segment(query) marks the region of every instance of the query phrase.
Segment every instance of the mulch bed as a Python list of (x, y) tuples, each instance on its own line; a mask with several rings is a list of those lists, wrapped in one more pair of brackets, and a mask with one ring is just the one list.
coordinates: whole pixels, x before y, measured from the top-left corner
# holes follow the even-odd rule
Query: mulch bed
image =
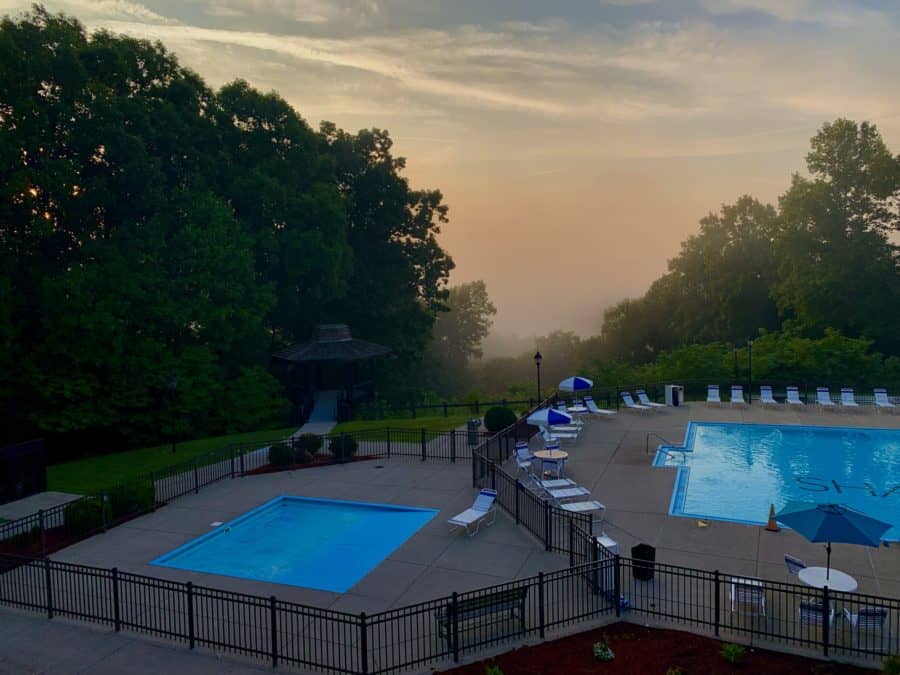
[(353, 457), (343, 462), (338, 461), (330, 455), (316, 455), (312, 463), (302, 464), (296, 464), (292, 466), (277, 466), (267, 465), (245, 472), (245, 475), (260, 475), (285, 471), (297, 470), (315, 468), (335, 464), (376, 460), (384, 458), (372, 456), (367, 456)]
[[(613, 673), (620, 674), (649, 675), (658, 674), (707, 675), (741, 673), (759, 673), (770, 675), (806, 673), (818, 675), (870, 674), (877, 671), (836, 663), (820, 661), (794, 655), (747, 647), (744, 655), (737, 666), (727, 663), (720, 654), (724, 642), (687, 632), (652, 628), (626, 623), (616, 623), (602, 628), (531, 646), (519, 648), (496, 657), (443, 672), (458, 675), (484, 675), (488, 665), (498, 666), (504, 675), (540, 675), (558, 673), (569, 675)], [(612, 662), (599, 662), (593, 656), (592, 645), (605, 639), (616, 656)]]

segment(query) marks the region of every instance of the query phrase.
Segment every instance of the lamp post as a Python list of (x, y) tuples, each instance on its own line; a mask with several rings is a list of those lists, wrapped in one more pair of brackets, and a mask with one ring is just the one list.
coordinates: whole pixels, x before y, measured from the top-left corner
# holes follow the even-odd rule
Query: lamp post
[(172, 420), (171, 418), (172, 432), (171, 442), (172, 448), (172, 453), (175, 453), (177, 448), (177, 406), (178, 384), (177, 377), (174, 376), (170, 378), (169, 387), (172, 403)]
[(753, 340), (749, 338), (747, 342), (748, 350), (748, 404), (752, 406), (752, 352)]
[(542, 400), (541, 394), (540, 371), (542, 360), (542, 356), (539, 350), (534, 355), (534, 360), (536, 367), (537, 395), (537, 400), (539, 405)]
[(737, 382), (738, 374), (738, 347), (733, 345), (733, 380)]

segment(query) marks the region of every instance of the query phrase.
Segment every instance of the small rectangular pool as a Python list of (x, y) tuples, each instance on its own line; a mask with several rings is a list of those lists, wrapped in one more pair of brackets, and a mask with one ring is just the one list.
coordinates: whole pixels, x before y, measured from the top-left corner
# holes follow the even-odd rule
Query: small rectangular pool
[(893, 525), (883, 538), (890, 541), (900, 540), (900, 430), (892, 429), (692, 422), (688, 424), (684, 446), (661, 446), (654, 460), (654, 466), (677, 466), (678, 472), (669, 511), (673, 515), (715, 519), (762, 525), (766, 523), (770, 504), (779, 510), (790, 500), (845, 504)]
[(155, 565), (339, 592), (347, 591), (435, 516), (438, 510), (402, 506), (288, 496), (280, 496), (220, 526), (214, 530), (152, 561)]

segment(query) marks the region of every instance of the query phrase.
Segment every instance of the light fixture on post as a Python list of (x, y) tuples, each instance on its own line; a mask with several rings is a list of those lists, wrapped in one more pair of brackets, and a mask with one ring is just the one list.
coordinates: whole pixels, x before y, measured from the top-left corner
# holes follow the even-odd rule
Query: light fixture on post
[(752, 338), (747, 340), (748, 354), (748, 404), (752, 406), (752, 350), (753, 342)]
[(534, 360), (536, 367), (537, 395), (537, 400), (539, 405), (542, 400), (541, 394), (540, 371), (541, 364), (543, 358), (539, 350), (534, 355)]
[(175, 453), (177, 448), (177, 444), (178, 392), (178, 381), (177, 377), (173, 376), (170, 379), (168, 384), (171, 396), (172, 406), (172, 412), (171, 425), (172, 435), (171, 437), (172, 453)]

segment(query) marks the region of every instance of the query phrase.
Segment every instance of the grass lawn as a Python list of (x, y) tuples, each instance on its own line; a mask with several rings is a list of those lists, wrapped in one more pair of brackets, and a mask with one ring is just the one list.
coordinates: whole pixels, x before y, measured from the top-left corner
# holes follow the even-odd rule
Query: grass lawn
[(77, 460), (70, 462), (49, 466), (47, 470), (48, 490), (85, 494), (94, 493), (167, 466), (187, 461), (198, 455), (239, 442), (265, 441), (287, 436), (296, 431), (296, 427), (286, 428), (207, 438), (179, 443), (175, 453), (171, 453), (171, 445), (163, 445)]
[(367, 421), (356, 421), (341, 423), (335, 426), (331, 433), (347, 433), (371, 430), (382, 430), (388, 427), (392, 429), (410, 429), (419, 430), (423, 428), (432, 432), (446, 432), (465, 424), (474, 415), (466, 414), (454, 414), (447, 417), (442, 416), (419, 417), (415, 419), (391, 419)]

